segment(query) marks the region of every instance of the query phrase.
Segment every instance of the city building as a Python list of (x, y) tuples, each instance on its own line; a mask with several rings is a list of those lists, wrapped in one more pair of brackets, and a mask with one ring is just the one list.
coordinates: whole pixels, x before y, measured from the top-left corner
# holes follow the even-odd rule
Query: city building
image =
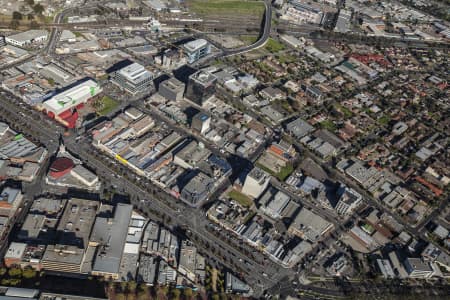
[(324, 12), (319, 9), (310, 5), (301, 2), (297, 0), (291, 0), (286, 4), (285, 13), (282, 18), (292, 21), (296, 23), (303, 23), (322, 24), (324, 16)]
[(201, 205), (205, 201), (206, 201), (208, 196), (212, 191), (214, 184), (214, 180), (206, 174), (200, 172), (193, 177), (183, 188), (181, 192), (180, 198), (184, 201), (193, 206), (197, 206)]
[(200, 106), (201, 106), (215, 94), (215, 84), (217, 80), (215, 76), (208, 72), (200, 70), (195, 73), (189, 76), (186, 93), (185, 94), (185, 98), (195, 103)]
[(186, 239), (182, 243), (180, 253), (180, 261), (178, 267), (178, 272), (186, 277), (193, 282), (195, 281), (195, 277), (196, 277), (195, 273), (196, 261), (197, 250), (195, 246), (191, 245)]
[(389, 260), (387, 259), (376, 259), (377, 265), (384, 278), (387, 279), (396, 277), (393, 269)]
[(295, 218), (291, 225), (289, 227), (288, 231), (292, 234), (296, 235), (300, 237), (308, 240), (314, 243), (325, 237), (326, 234), (330, 232), (333, 228), (333, 224), (329, 222), (320, 216), (305, 208), (302, 208)]
[(434, 273), (433, 269), (430, 265), (430, 263), (424, 261), (420, 258), (406, 258), (404, 262), (404, 265), (407, 273), (410, 278), (430, 278), (433, 274)]
[(49, 33), (45, 30), (30, 30), (23, 32), (12, 35), (5, 37), (6, 44), (7, 43), (15, 46), (24, 47), (29, 46), (33, 44), (38, 44), (43, 42), (47, 40), (48, 34)]
[(211, 119), (210, 116), (205, 113), (201, 112), (198, 112), (192, 119), (192, 121), (191, 128), (203, 134), (209, 130), (210, 128)]
[(265, 172), (259, 168), (256, 167), (250, 171), (245, 180), (242, 189), (242, 193), (247, 195), (255, 199), (260, 197), (269, 184), (270, 180), (270, 175)]
[(347, 215), (352, 213), (362, 202), (362, 196), (354, 190), (344, 186), (341, 186), (338, 191), (339, 198), (337, 203), (335, 209), (339, 214), (343, 215)]
[(134, 94), (150, 91), (151, 85), (152, 87), (153, 74), (147, 70), (141, 65), (137, 63), (132, 63), (112, 73), (111, 74), (111, 81), (128, 92)]
[(191, 41), (183, 45), (184, 52), (187, 56), (188, 60), (188, 63), (193, 63), (198, 60), (206, 56), (211, 52), (211, 48), (209, 42), (204, 39), (196, 39), (198, 40)]
[(0, 194), (0, 215), (5, 216), (12, 216), (17, 210), (23, 198), (23, 195), (20, 189), (13, 188), (9, 187), (5, 187)]
[(184, 92), (185, 88), (185, 84), (177, 79), (173, 77), (172, 77), (160, 83), (158, 93), (165, 98), (172, 101), (177, 101), (182, 99), (183, 97)]
[(119, 279), (119, 274), (121, 263), (121, 261), (128, 232), (128, 226), (129, 226), (132, 214), (132, 205), (119, 203), (115, 208), (114, 217), (97, 217), (92, 232), (91, 237), (89, 241), (89, 245), (97, 248), (96, 254), (91, 273), (97, 276), (102, 276), (106, 278), (111, 278), (115, 280)]
[(49, 270), (58, 272), (77, 273), (89, 273), (89, 268), (83, 272), (82, 268), (89, 242), (89, 237), (97, 212), (99, 206), (99, 202), (83, 199), (72, 198), (67, 201), (64, 212), (59, 221), (56, 231), (56, 238), (48, 244), (42, 259), (42, 266), (44, 270)]
[(60, 93), (57, 94), (48, 100), (40, 104), (40, 107), (44, 113), (62, 123), (69, 128), (74, 128), (78, 118), (78, 114), (75, 108), (80, 108), (90, 99), (96, 96), (102, 92), (102, 88), (92, 79), (88, 79), (69, 88)]

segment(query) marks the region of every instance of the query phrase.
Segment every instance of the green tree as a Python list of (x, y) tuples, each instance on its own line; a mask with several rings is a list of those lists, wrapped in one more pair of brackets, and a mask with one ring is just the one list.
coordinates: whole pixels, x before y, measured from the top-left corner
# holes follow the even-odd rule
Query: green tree
[(7, 269), (2, 267), (1, 269), (0, 267), (0, 276), (3, 276), (7, 271)]
[(45, 9), (44, 8), (41, 4), (37, 4), (33, 6), (33, 11), (38, 15), (42, 15), (42, 13), (43, 13)]
[(15, 19), (11, 20), (11, 21), (9, 25), (10, 28), (15, 30), (16, 29), (20, 26), (20, 21), (16, 19)]
[(126, 300), (127, 298), (125, 294), (123, 293), (116, 293), (115, 295), (115, 299), (118, 300)]
[(216, 293), (212, 295), (211, 299), (214, 300), (220, 300), (220, 298), (219, 294)]
[(29, 27), (32, 29), (36, 29), (40, 27), (38, 22), (37, 22), (34, 20), (30, 22)]
[(25, 2), (31, 7), (33, 7), (34, 3), (34, 0), (26, 0)]
[(125, 293), (127, 289), (127, 282), (120, 282), (120, 290)]
[(8, 272), (9, 276), (14, 277), (21, 277), (22, 275), (22, 270), (19, 268), (10, 268)]
[(127, 285), (128, 291), (131, 293), (135, 293), (137, 285), (135, 281), (129, 281)]
[(12, 15), (14, 21), (15, 20), (22, 20), (23, 17), (21, 13), (17, 11), (14, 11)]
[(31, 13), (30, 12), (27, 16), (28, 21), (29, 20), (33, 20), (34, 19), (34, 15)]
[(23, 270), (22, 274), (24, 278), (28, 279), (36, 277), (36, 271), (34, 269), (30, 268), (27, 268)]
[(175, 288), (174, 287), (171, 291), (171, 298), (169, 299), (173, 299), (177, 300), (181, 298), (180, 297), (181, 293), (179, 289)]
[(193, 296), (193, 292), (191, 288), (185, 288), (183, 292), (183, 295), (185, 299), (191, 299)]

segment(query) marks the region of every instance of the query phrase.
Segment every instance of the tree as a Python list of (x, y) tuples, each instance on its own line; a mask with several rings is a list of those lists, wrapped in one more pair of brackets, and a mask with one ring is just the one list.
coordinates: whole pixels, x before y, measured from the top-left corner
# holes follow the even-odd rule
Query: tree
[[(34, 20), (30, 22), (29, 27), (32, 29), (36, 29), (40, 27), (38, 22), (37, 22)], [(54, 80), (53, 81), (54, 83)]]
[(191, 299), (193, 296), (193, 292), (191, 288), (185, 288), (183, 292), (183, 295), (185, 299)]
[(44, 8), (41, 4), (37, 4), (33, 6), (33, 11), (38, 15), (42, 15), (42, 13), (43, 13), (45, 9)]
[(20, 25), (20, 21), (15, 19), (11, 20), (9, 27), (13, 29), (17, 29)]
[(27, 16), (28, 21), (29, 20), (33, 20), (34, 19), (34, 15), (31, 13), (30, 12)]
[(31, 7), (33, 7), (34, 3), (34, 0), (26, 0), (25, 2)]
[(127, 298), (125, 294), (123, 293), (116, 293), (115, 295), (115, 299), (118, 300), (126, 300)]
[(176, 300), (180, 298), (181, 293), (179, 289), (175, 288), (174, 287), (171, 291), (171, 299), (175, 299)]
[(21, 277), (22, 275), (22, 270), (19, 268), (10, 268), (8, 272), (9, 276), (14, 277)]
[(23, 270), (22, 274), (24, 278), (29, 279), (36, 277), (36, 271), (34, 269), (30, 268), (27, 268)]
[(14, 21), (15, 20), (22, 20), (23, 17), (21, 13), (17, 11), (14, 11), (12, 15)]
[(129, 281), (127, 285), (128, 289), (128, 290), (130, 293), (134, 293), (136, 290), (137, 285), (135, 281)]

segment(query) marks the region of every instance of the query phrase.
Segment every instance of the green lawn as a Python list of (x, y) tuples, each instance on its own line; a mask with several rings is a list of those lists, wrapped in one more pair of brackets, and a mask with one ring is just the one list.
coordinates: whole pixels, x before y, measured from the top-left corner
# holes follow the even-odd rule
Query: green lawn
[(294, 170), (293, 166), (290, 164), (288, 164), (280, 170), (276, 175), (276, 176), (280, 181), (284, 182), (284, 181)]
[(378, 119), (378, 121), (381, 125), (385, 126), (386, 125), (390, 122), (390, 117), (385, 115), (384, 116)]
[(353, 113), (347, 108), (339, 104), (336, 104), (335, 106), (337, 110), (341, 112), (344, 116), (347, 119), (352, 117), (353, 115)]
[(264, 5), (262, 1), (228, 0), (188, 0), (187, 3), (191, 11), (199, 14), (208, 15), (256, 15), (262, 15), (264, 11)]
[(333, 121), (329, 120), (325, 120), (320, 123), (321, 128), (323, 128), (333, 132), (334, 131), (336, 130), (336, 126)]
[(285, 46), (281, 43), (271, 38), (270, 37), (265, 46), (265, 49), (272, 53), (275, 53), (281, 51), (285, 49)]
[(258, 39), (258, 37), (253, 35), (243, 35), (239, 37), (240, 39), (241, 40), (247, 44), (250, 44), (248, 45), (255, 43)]
[(283, 182), (294, 170), (293, 166), (292, 165), (288, 163), (285, 167), (281, 168), (281, 170), (277, 173), (276, 173), (270, 169), (263, 165), (257, 162), (255, 165), (266, 172), (275, 177), (280, 181)]
[(247, 196), (233, 189), (232, 191), (228, 193), (228, 196), (240, 204), (245, 207), (250, 207), (253, 203), (253, 201)]
[(108, 114), (114, 110), (119, 104), (118, 101), (115, 100), (107, 96), (105, 96), (101, 99), (102, 105), (101, 104), (102, 109), (97, 112), (98, 115), (103, 116)]

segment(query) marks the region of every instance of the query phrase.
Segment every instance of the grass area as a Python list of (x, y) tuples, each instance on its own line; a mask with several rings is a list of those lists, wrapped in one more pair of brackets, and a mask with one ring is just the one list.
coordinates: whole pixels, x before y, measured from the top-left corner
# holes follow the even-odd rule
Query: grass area
[(278, 61), (282, 64), (285, 63), (289, 63), (294, 62), (298, 59), (294, 56), (289, 54), (284, 54), (286, 55), (281, 55), (277, 56)]
[(83, 34), (80, 32), (76, 31), (72, 33), (76, 36), (75, 37), (79, 38), (77, 37), (83, 37)]
[(291, 164), (287, 164), (285, 167), (281, 168), (279, 172), (277, 173), (273, 171), (265, 166), (257, 162), (255, 165), (261, 169), (275, 177), (282, 182), (284, 182), (284, 181), (294, 170), (293, 166)]
[(103, 116), (108, 114), (114, 110), (119, 104), (118, 101), (115, 100), (107, 96), (105, 96), (100, 100), (101, 102), (101, 104), (99, 106), (100, 110), (98, 111), (97, 112), (98, 115)]
[(336, 130), (336, 126), (333, 121), (329, 120), (325, 120), (320, 123), (321, 128), (323, 128), (333, 132), (334, 131)]
[(280, 181), (284, 182), (284, 181), (294, 170), (293, 166), (290, 164), (288, 164), (280, 170), (276, 176)]
[(347, 119), (352, 117), (353, 115), (353, 113), (347, 108), (339, 104), (336, 104), (335, 106), (337, 110), (341, 112), (344, 116)]
[(285, 46), (281, 43), (277, 41), (272, 38), (269, 38), (265, 46), (265, 49), (272, 53), (275, 53), (281, 51), (285, 49)]
[(245, 224), (251, 220), (256, 214), (256, 212), (252, 211), (253, 212), (249, 212), (249, 213), (245, 218), (243, 221), (243, 224)]
[(232, 191), (228, 193), (228, 196), (240, 204), (245, 207), (250, 207), (253, 203), (253, 201), (247, 196), (233, 189)]
[(379, 124), (380, 124), (384, 126), (388, 125), (388, 124), (390, 121), (390, 117), (386, 115), (382, 116), (382, 117), (378, 119)]
[(255, 43), (257, 41), (258, 37), (253, 35), (243, 35), (238, 38), (243, 41), (245, 43), (250, 45), (251, 44)]
[(262, 17), (264, 10), (264, 5), (262, 1), (238, 0), (188, 0), (187, 3), (191, 11), (198, 14), (207, 15), (237, 16), (242, 15), (259, 15)]

